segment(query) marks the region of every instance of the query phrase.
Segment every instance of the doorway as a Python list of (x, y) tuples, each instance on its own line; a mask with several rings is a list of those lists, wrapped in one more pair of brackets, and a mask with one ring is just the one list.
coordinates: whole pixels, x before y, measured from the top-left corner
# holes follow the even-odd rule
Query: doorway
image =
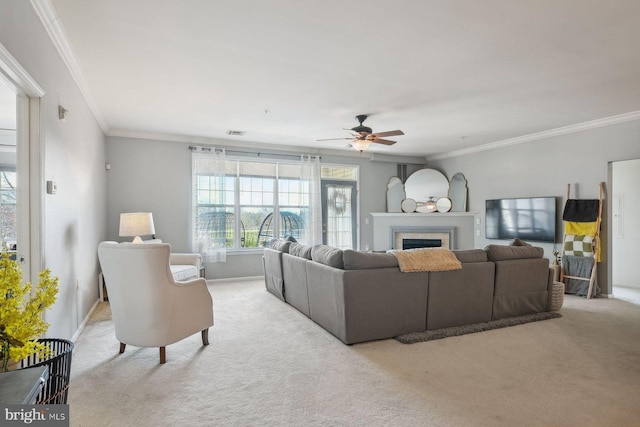
[(637, 249), (640, 244), (640, 225), (636, 219), (640, 216), (640, 189), (637, 184), (640, 180), (640, 159), (612, 162), (611, 166), (612, 188), (612, 203), (611, 210), (612, 214), (611, 235), (612, 248), (611, 252), (612, 292), (614, 297), (626, 300), (640, 305), (640, 265), (637, 261)]
[(0, 206), (7, 223), (2, 233), (6, 233), (4, 246), (13, 251), (11, 255), (20, 263), (23, 274), (23, 281), (30, 281), (38, 276), (43, 267), (43, 196), (41, 163), (42, 165), (42, 151), (40, 123), (40, 102), (45, 93), (4, 47), (0, 43), (0, 128), (4, 129), (0, 134), (0, 147), (5, 150), (0, 159), (0, 166), (7, 172), (0, 188), (0, 196), (4, 198)]
[(357, 229), (357, 183), (352, 181), (332, 180), (321, 179), (322, 227), (323, 243), (327, 245), (342, 249), (356, 249)]
[(17, 209), (17, 173), (16, 168), (17, 164), (16, 135), (16, 115), (17, 98), (13, 90), (5, 83), (0, 82), (0, 247), (3, 252), (7, 252), (12, 259), (17, 259), (18, 214)]

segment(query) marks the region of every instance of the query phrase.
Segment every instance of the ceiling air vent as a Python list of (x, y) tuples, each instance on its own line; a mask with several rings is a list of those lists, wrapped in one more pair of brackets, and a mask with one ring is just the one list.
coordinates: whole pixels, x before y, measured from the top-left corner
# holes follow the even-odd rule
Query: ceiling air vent
[(243, 136), (245, 133), (245, 131), (232, 130), (228, 130), (227, 133), (227, 135), (236, 136)]

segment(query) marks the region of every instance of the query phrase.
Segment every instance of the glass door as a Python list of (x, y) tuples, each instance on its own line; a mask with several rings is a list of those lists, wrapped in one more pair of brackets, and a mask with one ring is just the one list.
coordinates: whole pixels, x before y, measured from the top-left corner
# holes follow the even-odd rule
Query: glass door
[(357, 193), (356, 182), (344, 181), (322, 180), (321, 185), (323, 232), (323, 243), (341, 249), (352, 249), (356, 248), (357, 229)]

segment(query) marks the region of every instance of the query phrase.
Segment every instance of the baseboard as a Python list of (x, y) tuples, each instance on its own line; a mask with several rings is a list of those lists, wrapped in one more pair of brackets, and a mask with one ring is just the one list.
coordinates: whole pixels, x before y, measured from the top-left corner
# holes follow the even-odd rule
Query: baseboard
[(89, 321), (92, 314), (98, 306), (100, 302), (100, 300), (96, 300), (96, 301), (93, 306), (88, 313), (73, 335), (71, 339), (71, 341), (75, 343), (78, 338), (84, 329), (86, 325)]
[(207, 279), (207, 284), (224, 283), (240, 282), (244, 281), (257, 280), (262, 279), (265, 277), (261, 275), (259, 276), (255, 276), (237, 277), (229, 278), (211, 279)]

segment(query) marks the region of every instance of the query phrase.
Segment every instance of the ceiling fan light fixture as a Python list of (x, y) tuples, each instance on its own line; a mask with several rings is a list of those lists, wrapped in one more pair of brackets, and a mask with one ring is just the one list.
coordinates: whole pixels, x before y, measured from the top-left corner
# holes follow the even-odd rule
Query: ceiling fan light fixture
[(351, 143), (351, 146), (356, 150), (362, 152), (366, 150), (370, 145), (372, 141), (362, 139), (364, 140), (356, 140)]

